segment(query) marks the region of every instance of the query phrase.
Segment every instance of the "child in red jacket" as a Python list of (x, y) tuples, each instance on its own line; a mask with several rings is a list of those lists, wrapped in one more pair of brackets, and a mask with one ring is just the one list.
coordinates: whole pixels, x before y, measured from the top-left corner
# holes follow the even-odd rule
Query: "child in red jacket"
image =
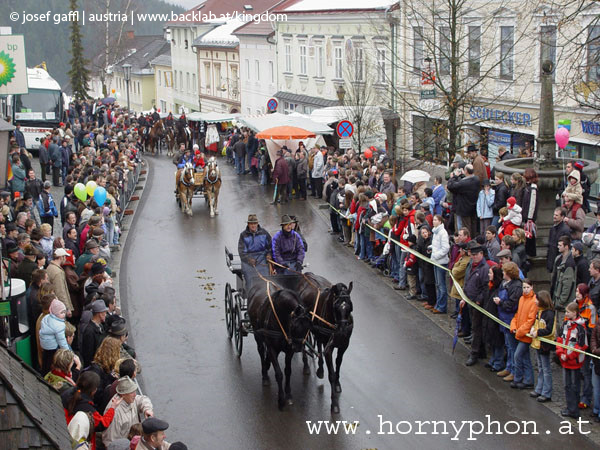
[(571, 348), (585, 351), (588, 347), (587, 337), (585, 327), (585, 321), (579, 314), (579, 308), (577, 302), (573, 302), (567, 305), (565, 312), (565, 319), (560, 337), (557, 338), (557, 342), (570, 348), (568, 349), (558, 346), (556, 348), (556, 353), (563, 368), (565, 391), (567, 405), (566, 409), (561, 410), (561, 415), (566, 417), (579, 418), (580, 383), (581, 377), (580, 370), (583, 365), (585, 358), (585, 354), (571, 350)]

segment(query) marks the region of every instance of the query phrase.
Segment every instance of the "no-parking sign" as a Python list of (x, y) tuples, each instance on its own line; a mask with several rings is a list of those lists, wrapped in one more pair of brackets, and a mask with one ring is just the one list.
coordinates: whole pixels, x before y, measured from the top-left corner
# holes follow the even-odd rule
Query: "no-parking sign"
[(278, 104), (277, 100), (274, 98), (272, 98), (268, 100), (267, 105), (267, 109), (272, 112), (277, 110)]
[(336, 132), (339, 138), (349, 138), (353, 135), (354, 129), (353, 125), (350, 121), (346, 120), (341, 120), (338, 124), (336, 128)]

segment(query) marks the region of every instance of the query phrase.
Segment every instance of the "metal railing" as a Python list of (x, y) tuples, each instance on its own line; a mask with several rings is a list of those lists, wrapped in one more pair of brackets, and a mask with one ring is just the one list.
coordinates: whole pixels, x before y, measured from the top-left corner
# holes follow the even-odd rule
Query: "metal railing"
[(121, 201), (121, 210), (117, 217), (119, 225), (121, 223), (126, 209), (135, 190), (135, 188), (138, 182), (142, 166), (142, 160), (140, 160), (132, 171), (129, 171), (126, 175), (127, 179), (127, 183), (123, 183), (119, 191), (119, 198)]

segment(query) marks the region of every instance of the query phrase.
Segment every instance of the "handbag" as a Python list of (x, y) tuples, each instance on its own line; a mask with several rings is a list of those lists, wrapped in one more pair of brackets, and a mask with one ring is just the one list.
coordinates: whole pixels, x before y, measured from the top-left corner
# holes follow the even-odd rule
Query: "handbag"
[[(546, 328), (546, 323), (541, 317), (542, 311), (538, 311), (538, 314), (532, 328), (533, 329), (537, 330)], [(544, 336), (546, 339), (554, 341), (556, 337), (556, 314), (554, 320), (553, 327), (552, 331), (550, 335)], [(531, 342), (530, 346), (535, 349), (540, 349), (541, 343), (540, 339), (537, 336), (536, 338), (532, 338), (532, 342)]]
[(258, 162), (259, 164), (258, 158), (254, 157), (253, 157), (251, 159), (251, 167), (255, 167), (257, 168), (258, 166)]
[(525, 236), (529, 239), (535, 238), (537, 234), (537, 229), (536, 225), (532, 220), (528, 220), (524, 226)]

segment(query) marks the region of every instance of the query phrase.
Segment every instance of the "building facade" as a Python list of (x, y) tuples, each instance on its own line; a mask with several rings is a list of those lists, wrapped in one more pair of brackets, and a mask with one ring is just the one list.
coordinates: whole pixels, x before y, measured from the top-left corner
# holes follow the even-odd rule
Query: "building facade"
[(155, 104), (159, 112), (170, 113), (168, 112), (174, 113), (175, 111), (172, 95), (173, 79), (173, 75), (171, 63), (170, 47), (166, 53), (155, 58), (149, 63), (154, 69), (154, 74)]

